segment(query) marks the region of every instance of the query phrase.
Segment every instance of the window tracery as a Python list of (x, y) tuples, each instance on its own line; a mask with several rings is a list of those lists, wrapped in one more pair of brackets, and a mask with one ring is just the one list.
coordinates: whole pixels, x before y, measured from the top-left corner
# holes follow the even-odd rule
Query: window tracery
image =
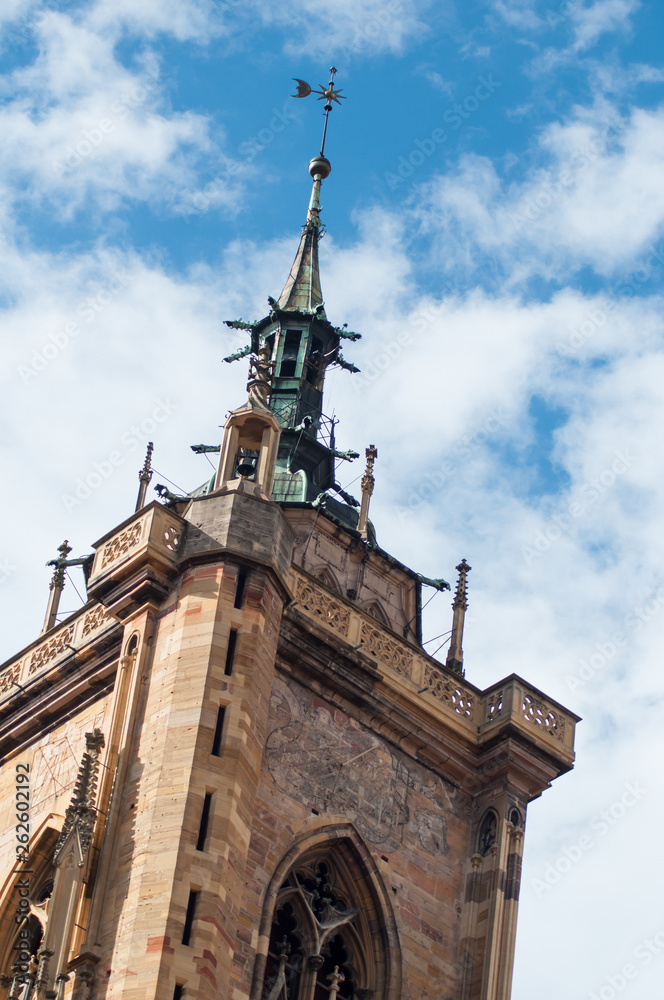
[(497, 839), (497, 816), (493, 810), (489, 810), (486, 814), (480, 827), (478, 849), (481, 856), (486, 858)]
[(272, 924), (261, 1000), (359, 1000), (361, 995), (371, 995), (370, 952), (366, 923), (359, 907), (354, 906), (352, 890), (332, 859), (317, 857), (307, 864), (298, 864), (286, 877), (279, 890)]

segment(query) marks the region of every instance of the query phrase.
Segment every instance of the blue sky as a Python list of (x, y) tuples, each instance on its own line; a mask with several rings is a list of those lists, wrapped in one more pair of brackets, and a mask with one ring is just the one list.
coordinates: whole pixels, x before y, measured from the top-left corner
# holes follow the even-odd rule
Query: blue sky
[[(664, 72), (661, 65), (662, 8), (639, 0), (486, 0), (482, 3), (344, 0), (326, 8), (309, 0), (115, 0), (51, 3), (5, 0), (0, 11), (0, 324), (5, 352), (0, 447), (5, 478), (0, 558), (4, 656), (10, 657), (39, 633), (48, 589), (47, 561), (67, 536), (77, 556), (132, 511), (145, 445), (153, 439), (159, 476), (189, 490), (208, 478), (211, 466), (188, 445), (219, 440), (218, 425), (244, 395), (244, 367), (220, 362), (245, 339), (222, 325), (226, 318), (259, 318), (287, 277), (309, 196), (308, 160), (318, 151), (323, 107), (312, 98), (294, 101), (294, 77), (325, 84), (332, 63), (347, 101), (333, 111), (327, 147), (333, 170), (323, 189), (322, 283), (329, 317), (365, 335), (344, 352), (363, 372), (338, 372), (327, 381), (326, 410), (340, 416), (339, 447), (379, 446), (372, 514), (381, 544), (417, 570), (451, 579), (462, 555), (472, 564), (466, 675), (482, 687), (515, 670), (585, 718), (578, 731), (578, 767), (530, 807), (513, 1000), (558, 1000), (562, 968), (566, 998), (587, 1000), (631, 961), (639, 973), (620, 992), (628, 1000), (649, 1000), (659, 994), (664, 957), (642, 958), (642, 944), (664, 929), (650, 886), (634, 878), (634, 858), (643, 857), (664, 817), (657, 789), (660, 778), (664, 580), (662, 427), (664, 223)], [(449, 601), (438, 595), (427, 610), (425, 637), (449, 629)], [(619, 805), (633, 783), (645, 790), (605, 832), (597, 817)], [(589, 829), (593, 843), (554, 884), (543, 878), (561, 868)], [(340, 480), (353, 491), (360, 468), (346, 468)], [(79, 602), (68, 582), (62, 610), (73, 611)]]

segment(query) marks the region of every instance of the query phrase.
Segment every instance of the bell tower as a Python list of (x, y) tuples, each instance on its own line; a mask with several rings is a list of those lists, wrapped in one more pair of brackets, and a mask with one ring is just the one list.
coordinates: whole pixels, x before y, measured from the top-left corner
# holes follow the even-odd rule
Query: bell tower
[(46, 1000), (509, 1000), (527, 807), (560, 775), (573, 768), (575, 715), (519, 676), (509, 675), (482, 691), (471, 680), (474, 665), (462, 656), (469, 563), (459, 562), (448, 656), (430, 656), (421, 642), (422, 589), (450, 590), (445, 579), (427, 579), (384, 549), (368, 511), (373, 492), (380, 489), (379, 446), (368, 445), (360, 503), (336, 483), (335, 463), (360, 457), (336, 447), (334, 422), (324, 415), (324, 375), (330, 364), (354, 369), (340, 354), (340, 342), (359, 336), (328, 321), (322, 298), (318, 256), (321, 186), (331, 171), (324, 149), (329, 113), (340, 99), (333, 73), (327, 89), (322, 149), (309, 165), (313, 188), (295, 259), (283, 291), (262, 321), (229, 323), (250, 333), (247, 399), (228, 415), (219, 449), (219, 464), (211, 483), (178, 497), (158, 487), (165, 502), (146, 502), (152, 448), (141, 473), (137, 507), (94, 544), (94, 556), (68, 562), (64, 545), (56, 571), (75, 562), (86, 568), (87, 604), (62, 620), (57, 611), (62, 578), (54, 580), (44, 632), (0, 668), (0, 790), (5, 804), (0, 842), (0, 1000)]

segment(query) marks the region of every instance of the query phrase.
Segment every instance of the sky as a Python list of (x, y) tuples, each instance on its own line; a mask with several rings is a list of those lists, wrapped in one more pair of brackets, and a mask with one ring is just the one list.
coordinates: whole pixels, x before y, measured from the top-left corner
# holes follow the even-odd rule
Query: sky
[[(512, 1000), (653, 1000), (664, 976), (664, 921), (655, 880), (640, 870), (664, 821), (661, 795), (664, 608), (662, 389), (664, 382), (664, 72), (661, 65), (663, 8), (640, 0), (342, 0), (325, 6), (308, 0), (4, 0), (0, 10), (0, 323), (4, 357), (2, 373), (0, 591), (3, 620), (0, 657), (9, 659), (37, 636), (42, 624), (51, 572), (45, 565), (66, 537), (76, 557), (133, 512), (146, 443), (152, 439), (157, 481), (188, 492), (210, 477), (210, 464), (188, 446), (218, 442), (225, 414), (244, 400), (245, 362), (221, 363), (246, 340), (222, 321), (261, 318), (287, 278), (309, 197), (308, 161), (319, 149), (323, 104), (294, 98), (294, 77), (325, 85), (332, 64), (346, 99), (332, 113), (326, 149), (333, 169), (323, 188), (322, 284), (329, 319), (364, 334), (343, 353), (362, 373), (337, 372), (327, 379), (325, 410), (339, 418), (338, 448), (378, 447), (372, 516), (381, 546), (420, 572), (452, 581), (462, 556), (471, 564), (465, 649), (466, 676), (483, 688), (514, 671), (578, 714), (577, 765), (529, 808)], [(425, 639), (451, 625), (450, 597), (437, 594), (425, 612)], [(60, 609), (79, 608), (82, 572), (72, 568)], [(339, 469), (341, 485), (358, 492), (359, 463)]]

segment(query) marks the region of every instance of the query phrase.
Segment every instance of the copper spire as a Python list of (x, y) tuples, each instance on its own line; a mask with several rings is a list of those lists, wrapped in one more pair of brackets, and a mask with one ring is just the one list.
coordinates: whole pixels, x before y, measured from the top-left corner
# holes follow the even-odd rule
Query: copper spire
[(446, 662), (446, 666), (458, 673), (463, 673), (463, 651), (462, 647), (465, 615), (468, 606), (467, 597), (467, 574), (471, 569), (464, 557), (456, 568), (459, 574), (453, 605), (453, 622), (451, 640)]
[[(336, 69), (332, 66), (330, 82), (327, 89), (323, 88), (313, 92), (321, 95), (318, 99), (327, 99), (324, 108), (325, 119), (320, 153), (309, 162), (309, 172), (314, 182), (306, 219), (297, 253), (288, 278), (277, 304), (280, 310), (306, 313), (317, 313), (325, 318), (319, 271), (318, 242), (324, 231), (320, 217), (320, 185), (330, 174), (331, 164), (324, 154), (329, 115), (332, 109), (332, 101), (338, 103), (344, 99), (333, 86)], [(311, 87), (308, 91), (293, 96), (304, 97), (311, 93)], [(297, 80), (300, 89), (305, 82)]]

